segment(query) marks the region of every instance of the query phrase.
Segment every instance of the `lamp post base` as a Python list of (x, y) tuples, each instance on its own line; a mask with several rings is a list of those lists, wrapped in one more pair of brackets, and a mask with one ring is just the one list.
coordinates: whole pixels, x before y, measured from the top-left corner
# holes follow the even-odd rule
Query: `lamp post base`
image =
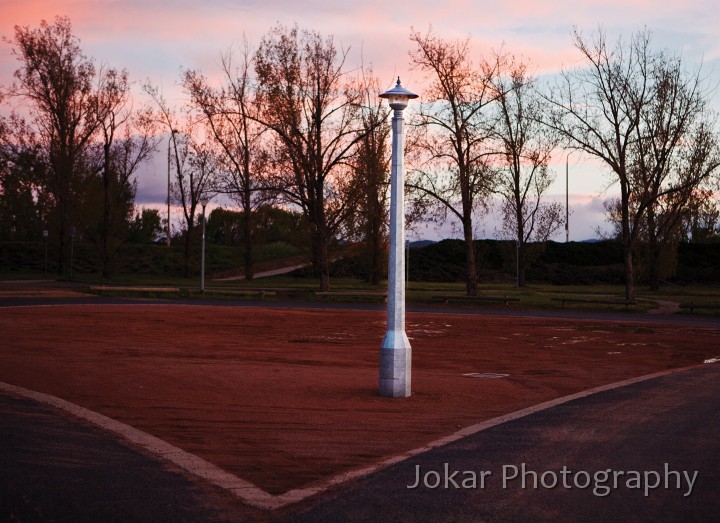
[(411, 393), (411, 357), (412, 349), (405, 333), (388, 332), (381, 346), (379, 392), (380, 396), (387, 397), (409, 397)]

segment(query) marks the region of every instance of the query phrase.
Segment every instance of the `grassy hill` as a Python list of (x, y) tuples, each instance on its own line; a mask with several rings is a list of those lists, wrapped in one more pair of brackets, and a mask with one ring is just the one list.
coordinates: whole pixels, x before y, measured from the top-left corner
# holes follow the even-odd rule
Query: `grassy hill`
[[(534, 244), (529, 246), (528, 254), (531, 261), (527, 271), (528, 282), (561, 285), (622, 284), (624, 280), (622, 248), (617, 241)], [(464, 245), (461, 240), (445, 240), (409, 249), (409, 280), (417, 282), (464, 282), (465, 258)], [(178, 242), (169, 248), (164, 245), (144, 244), (127, 244), (121, 247), (114, 268), (115, 276), (131, 275), (152, 278), (179, 278), (183, 272), (183, 246)], [(720, 244), (680, 244), (677, 267), (671, 280), (680, 283), (720, 284)], [(515, 281), (515, 243), (510, 241), (480, 240), (475, 243), (479, 281), (487, 283), (509, 283)], [(0, 272), (11, 278), (44, 273), (45, 261), (45, 248), (42, 242), (0, 243)], [(298, 264), (298, 260), (308, 260), (306, 253), (284, 242), (276, 242), (257, 246), (255, 253), (256, 271)], [(213, 244), (209, 243), (206, 248), (206, 275), (238, 272), (243, 263), (241, 247)], [(85, 242), (75, 242), (73, 259), (73, 272), (78, 276), (97, 277), (98, 260), (92, 246)], [(332, 276), (363, 279), (362, 265), (356, 257), (350, 256), (337, 260), (332, 267)], [(200, 246), (196, 245), (192, 257), (193, 274), (199, 274), (200, 262)], [(56, 275), (55, 257), (50, 250), (48, 261), (48, 276)], [(313, 278), (312, 269), (297, 270), (296, 278)]]

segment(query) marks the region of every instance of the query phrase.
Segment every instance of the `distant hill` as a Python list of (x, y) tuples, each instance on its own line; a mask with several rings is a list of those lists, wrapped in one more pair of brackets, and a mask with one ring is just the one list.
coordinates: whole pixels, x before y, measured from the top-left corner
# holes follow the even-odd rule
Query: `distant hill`
[(416, 241), (413, 241), (409, 243), (409, 248), (412, 249), (417, 249), (426, 247), (437, 243), (437, 241), (429, 240), (420, 240)]

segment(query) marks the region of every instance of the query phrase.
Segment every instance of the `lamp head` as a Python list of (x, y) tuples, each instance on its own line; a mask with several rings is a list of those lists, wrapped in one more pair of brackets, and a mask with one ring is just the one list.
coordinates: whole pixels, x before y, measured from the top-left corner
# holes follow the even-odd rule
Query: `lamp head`
[(395, 87), (379, 95), (382, 98), (388, 99), (390, 107), (394, 110), (402, 110), (406, 108), (410, 99), (414, 99), (418, 97), (418, 95), (406, 90), (401, 84), (399, 76)]

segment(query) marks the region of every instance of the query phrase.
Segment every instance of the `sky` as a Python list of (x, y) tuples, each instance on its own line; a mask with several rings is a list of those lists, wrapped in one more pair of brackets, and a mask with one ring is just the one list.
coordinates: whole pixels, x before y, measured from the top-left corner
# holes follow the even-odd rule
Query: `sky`
[[(720, 40), (717, 36), (720, 5), (716, 0), (507, 0), (503, 2), (483, 0), (418, 0), (411, 2), (324, 0), (139, 0), (0, 0), (0, 36), (12, 39), (15, 25), (37, 27), (42, 19), (52, 23), (56, 15), (68, 16), (85, 53), (99, 64), (126, 69), (138, 87), (148, 80), (159, 87), (170, 103), (182, 104), (183, 96), (178, 84), (181, 69), (199, 69), (211, 78), (218, 72), (220, 54), (241, 45), (244, 38), (256, 46), (264, 34), (277, 23), (315, 30), (334, 37), (336, 44), (349, 49), (348, 66), (372, 65), (375, 75), (390, 88), (399, 75), (405, 87), (421, 95), (425, 81), (422, 73), (409, 67), (410, 30), (426, 31), (432, 27), (433, 32), (444, 39), (470, 39), (477, 55), (501, 48), (529, 61), (532, 69), (542, 82), (560, 70), (582, 65), (578, 51), (573, 48), (570, 36), (574, 26), (588, 35), (601, 26), (612, 40), (622, 36), (625, 40), (637, 29), (650, 28), (655, 46), (680, 52), (689, 68), (701, 65), (712, 85), (720, 85)], [(596, 237), (596, 228), (606, 229), (602, 200), (616, 195), (610, 178), (599, 164), (574, 152), (569, 159), (570, 240), (582, 240)], [(150, 206), (163, 202), (167, 172), (162, 153), (140, 176), (137, 201)], [(566, 152), (558, 151), (552, 166), (558, 177), (548, 197), (565, 203)], [(17, 63), (10, 53), (10, 46), (0, 41), (0, 86), (10, 83)], [(459, 236), (450, 223), (439, 230), (423, 227), (409, 233), (411, 239)], [(492, 217), (478, 217), (477, 238), (494, 237), (497, 228)], [(711, 100), (714, 108), (720, 111), (720, 88)], [(564, 242), (565, 232), (563, 227), (553, 239)]]

